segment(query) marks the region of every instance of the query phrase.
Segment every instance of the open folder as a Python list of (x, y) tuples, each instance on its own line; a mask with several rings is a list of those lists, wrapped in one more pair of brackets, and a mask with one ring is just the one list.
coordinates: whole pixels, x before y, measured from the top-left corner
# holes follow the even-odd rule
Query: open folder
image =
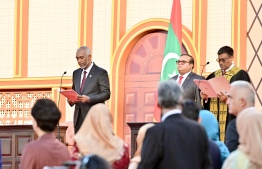
[(68, 99), (74, 102), (75, 101), (77, 101), (77, 97), (78, 95), (74, 90), (70, 89), (71, 90), (60, 90), (62, 91), (58, 90), (58, 91)]
[(217, 97), (217, 93), (224, 92), (226, 94), (228, 93), (230, 89), (230, 85), (229, 83), (224, 76), (220, 76), (207, 80), (194, 79), (195, 84), (199, 87), (200, 90), (207, 94), (209, 98), (213, 97)]

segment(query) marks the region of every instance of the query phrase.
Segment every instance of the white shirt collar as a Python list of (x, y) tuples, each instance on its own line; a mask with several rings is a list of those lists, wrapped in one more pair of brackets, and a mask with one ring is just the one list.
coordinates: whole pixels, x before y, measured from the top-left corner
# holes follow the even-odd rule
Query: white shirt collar
[(234, 67), (234, 64), (232, 62), (231, 66), (225, 71), (227, 72)]
[(91, 64), (86, 70), (83, 69), (82, 73), (85, 71), (86, 71), (88, 75), (93, 65), (93, 61)]
[(179, 81), (179, 77), (182, 76), (183, 76), (183, 78), (181, 84), (182, 85), (185, 80), (191, 72), (191, 71), (183, 75), (181, 75), (179, 74), (176, 80), (178, 82)]
[(181, 114), (182, 111), (179, 109), (173, 109), (173, 110), (166, 112), (161, 118), (161, 122), (162, 122), (168, 117), (171, 115), (176, 114)]

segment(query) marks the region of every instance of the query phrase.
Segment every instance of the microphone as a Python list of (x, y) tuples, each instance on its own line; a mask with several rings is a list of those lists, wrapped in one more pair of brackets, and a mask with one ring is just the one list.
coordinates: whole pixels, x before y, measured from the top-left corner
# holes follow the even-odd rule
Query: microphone
[[(62, 85), (62, 81), (63, 77), (67, 72), (66, 71), (62, 74), (60, 82), (60, 88), (58, 89), (60, 89), (58, 97), (58, 108), (59, 110), (60, 98), (61, 93), (60, 93)], [(60, 139), (60, 128), (59, 121), (57, 125), (58, 129), (58, 137), (57, 137), (59, 141)]]
[[(202, 70), (200, 76), (202, 76), (204, 68), (207, 66), (205, 65), (207, 65), (211, 62), (207, 62), (204, 66), (203, 64)], [(199, 91), (200, 80), (200, 78), (197, 86), (197, 87)], [(206, 99), (205, 104), (207, 100), (208, 99)]]
[[(60, 86), (59, 90), (61, 91), (62, 81), (63, 77), (67, 72), (66, 71), (62, 74), (60, 82)], [(58, 107), (59, 109), (60, 97), (60, 93), (59, 91), (58, 102)]]

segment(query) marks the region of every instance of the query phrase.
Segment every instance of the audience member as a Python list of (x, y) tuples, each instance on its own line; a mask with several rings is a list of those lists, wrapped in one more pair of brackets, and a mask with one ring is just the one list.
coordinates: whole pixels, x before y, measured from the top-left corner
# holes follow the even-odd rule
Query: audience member
[(79, 168), (80, 169), (111, 169), (111, 168), (107, 161), (104, 159), (96, 155), (86, 155), (88, 156), (84, 156), (81, 160), (81, 164)]
[(133, 158), (130, 161), (130, 163), (128, 169), (136, 169), (141, 160), (141, 154), (142, 146), (146, 132), (149, 128), (153, 127), (156, 124), (150, 123), (144, 125), (139, 129), (138, 134), (136, 139), (137, 145), (137, 149), (135, 153)]
[[(185, 100), (183, 103), (183, 107), (182, 114), (186, 117), (195, 121), (200, 121), (199, 118), (199, 113), (200, 109), (199, 108), (197, 104), (196, 106), (196, 103), (190, 100)], [(212, 168), (215, 169), (221, 169), (222, 165), (220, 151), (219, 147), (216, 144), (213, 140), (209, 139), (208, 138), (209, 148), (209, 152), (211, 156), (212, 162)]]
[[(229, 113), (235, 115), (233, 116), (238, 116), (243, 110), (248, 109), (254, 109), (255, 101), (255, 92), (251, 84), (245, 81), (236, 81), (231, 84), (231, 89), (230, 89), (227, 101), (228, 106), (229, 110)], [(228, 148), (230, 152), (232, 152), (236, 150), (239, 144), (238, 140), (239, 138), (238, 133), (236, 127), (236, 119), (229, 121), (229, 123), (226, 132), (225, 143)]]
[(208, 141), (206, 133), (203, 128), (197, 123), (182, 116), (181, 114), (183, 94), (182, 90), (175, 80), (170, 80), (161, 82), (158, 90), (158, 105), (161, 109), (162, 118), (161, 119), (162, 122), (148, 129), (144, 140), (142, 148), (141, 161), (138, 166), (138, 169), (148, 169), (155, 168), (153, 169), (162, 168), (187, 169), (191, 168), (198, 169), (202, 169), (211, 168), (211, 164), (208, 146)]
[(237, 150), (230, 154), (230, 155), (226, 160), (222, 168), (225, 169), (261, 169), (262, 167), (262, 159), (261, 161), (262, 153), (262, 112), (258, 110), (254, 109), (246, 109), (237, 116), (236, 122), (237, 128), (239, 135), (239, 143), (240, 143), (237, 149)]
[[(234, 58), (234, 51), (231, 47), (227, 46), (223, 46), (218, 50), (217, 55), (218, 53), (218, 57), (216, 60), (218, 63), (220, 67), (221, 68), (217, 70), (209, 75), (206, 79), (208, 80), (212, 78), (220, 76), (224, 76), (227, 80), (227, 81), (231, 83), (235, 81), (242, 80), (249, 82), (251, 82), (250, 78), (247, 72), (238, 67), (235, 66), (233, 62)], [(220, 128), (220, 138), (223, 142), (224, 141), (225, 133), (228, 123), (235, 118), (235, 116), (230, 114), (229, 115), (228, 109), (226, 104), (227, 98), (227, 94), (221, 91), (221, 92), (217, 94), (217, 98), (207, 99), (209, 100), (204, 102), (204, 108), (212, 112), (216, 117), (219, 122)], [(201, 96), (204, 100), (208, 98), (208, 97), (205, 93), (201, 92)]]
[(219, 140), (219, 126), (218, 122), (215, 117), (213, 113), (207, 110), (201, 110), (200, 113), (200, 119), (201, 123), (204, 127), (207, 133), (208, 138), (214, 141), (217, 145), (219, 147), (221, 156), (220, 157), (222, 163), (223, 165), (224, 161), (228, 156), (230, 154), (228, 149), (224, 143)]
[(188, 118), (192, 120), (197, 121), (199, 120), (199, 113), (200, 109), (196, 103), (190, 100), (184, 100), (183, 102), (182, 115), (183, 115)]
[(128, 168), (128, 165), (130, 160), (129, 158), (128, 145), (124, 143), (124, 141), (115, 135), (112, 128), (112, 117), (110, 113), (109, 108), (104, 104), (100, 104), (92, 106), (83, 123), (81, 127), (75, 136), (76, 145), (80, 153), (84, 155), (94, 154), (102, 157), (111, 165), (113, 169), (124, 169)]
[(65, 161), (70, 159), (69, 151), (66, 146), (57, 139), (53, 133), (61, 117), (61, 113), (56, 105), (52, 100), (46, 99), (38, 99), (32, 108), (31, 113), (33, 120), (33, 128), (35, 132), (39, 138), (36, 140), (29, 143), (24, 147), (21, 158), (20, 169), (41, 169), (45, 166), (57, 166), (61, 165)]
[(203, 125), (206, 130), (207, 134), (207, 137), (215, 142), (219, 148), (221, 157), (221, 160), (222, 164), (223, 164), (225, 160), (228, 156), (230, 154), (227, 147), (224, 143), (219, 140), (219, 126), (217, 121), (213, 113), (207, 110), (200, 110), (199, 117), (200, 117), (200, 121), (201, 125)]
[(184, 91), (183, 94), (184, 99), (188, 99), (196, 102), (200, 109), (201, 106), (202, 107), (201, 103), (201, 99), (199, 89), (198, 87), (193, 80), (196, 79), (205, 79), (204, 77), (197, 74), (193, 72), (194, 64), (194, 59), (191, 55), (187, 54), (182, 54), (179, 59), (179, 60), (176, 61), (179, 74), (171, 78), (177, 81), (182, 87)]

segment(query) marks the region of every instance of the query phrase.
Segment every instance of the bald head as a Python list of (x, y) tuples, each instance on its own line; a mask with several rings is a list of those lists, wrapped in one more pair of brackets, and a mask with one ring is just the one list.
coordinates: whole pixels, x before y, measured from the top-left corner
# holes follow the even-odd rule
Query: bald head
[(229, 109), (229, 113), (232, 114), (236, 116), (244, 109), (249, 107), (253, 107), (255, 104), (255, 92), (252, 86), (249, 82), (243, 81), (236, 81), (231, 84), (231, 88), (229, 93), (227, 102)]

